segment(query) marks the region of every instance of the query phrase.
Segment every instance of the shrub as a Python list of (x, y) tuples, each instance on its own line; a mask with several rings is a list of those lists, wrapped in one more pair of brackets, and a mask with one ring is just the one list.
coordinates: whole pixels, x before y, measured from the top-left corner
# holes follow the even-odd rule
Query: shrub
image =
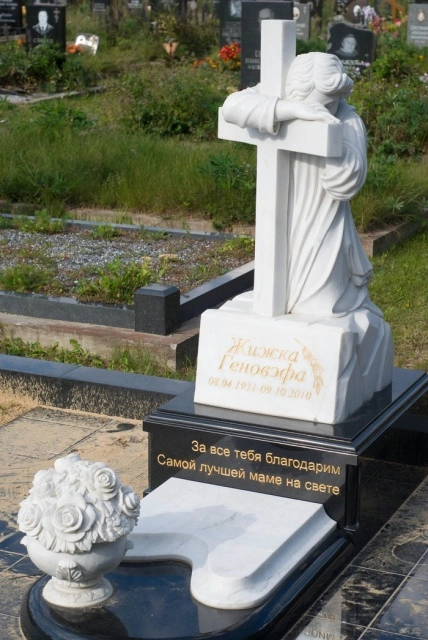
[(394, 155), (400, 157), (424, 155), (428, 139), (428, 124), (427, 111), (428, 85), (425, 80), (424, 71), (428, 61), (415, 49), (399, 41), (391, 40), (389, 48), (366, 71), (363, 78), (356, 83), (350, 100), (356, 107), (366, 125), (368, 135), (369, 153), (377, 155)]
[(9, 86), (20, 87), (27, 90), (38, 90), (56, 91), (60, 89), (71, 89), (87, 87), (94, 83), (96, 79), (93, 71), (84, 63), (84, 56), (73, 54), (68, 55), (61, 51), (59, 45), (43, 44), (27, 51), (18, 43), (5, 43), (0, 46), (0, 82), (2, 86)]
[(192, 135), (198, 138), (212, 138), (216, 136), (217, 126), (217, 112), (224, 100), (224, 93), (213, 84), (211, 71), (197, 68), (177, 68), (167, 73), (151, 72), (135, 81), (131, 80), (128, 84), (132, 97), (132, 104), (129, 116), (125, 117), (125, 123), (131, 127), (143, 129), (150, 133), (162, 136), (181, 135)]

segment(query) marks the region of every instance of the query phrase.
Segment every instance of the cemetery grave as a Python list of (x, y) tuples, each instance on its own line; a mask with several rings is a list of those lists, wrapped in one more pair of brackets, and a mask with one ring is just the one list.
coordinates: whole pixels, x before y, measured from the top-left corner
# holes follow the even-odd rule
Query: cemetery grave
[[(140, 520), (129, 538), (133, 545), (122, 564), (107, 573), (114, 590), (111, 599), (103, 584), (81, 579), (87, 570), (78, 555), (60, 559), (52, 581), (33, 566), (20, 543), (9, 506), (0, 505), (0, 593), (6, 593), (0, 613), (7, 640), (19, 637), (18, 618), (25, 639), (152, 638), (199, 638), (293, 640), (303, 637), (383, 637), (388, 633), (406, 640), (426, 637), (426, 612), (417, 604), (426, 597), (425, 496), (427, 463), (426, 415), (412, 415), (428, 389), (428, 375), (419, 367), (393, 368), (389, 329), (364, 288), (371, 264), (362, 256), (344, 191), (337, 220), (347, 219), (344, 244), (331, 242), (335, 234), (323, 228), (327, 202), (297, 238), (303, 244), (295, 250), (296, 222), (309, 215), (310, 204), (293, 209), (293, 192), (302, 160), (312, 199), (316, 198), (319, 169), (325, 161), (329, 181), (341, 162), (348, 176), (348, 112), (343, 105), (318, 118), (312, 110), (289, 113), (285, 100), (281, 128), (268, 118), (273, 111), (262, 106), (263, 118), (243, 121), (244, 107), (235, 118), (235, 100), (270, 102), (284, 97), (285, 79), (293, 67), (296, 21), (273, 21), (261, 15), (261, 86), (230, 96), (220, 114), (219, 137), (257, 146), (256, 265), (238, 267), (237, 289), (229, 288), (236, 276), (220, 275), (223, 298), (215, 298), (215, 285), (205, 284), (182, 295), (167, 280), (139, 289), (130, 321), (135, 336), (155, 320), (163, 326), (152, 342), (165, 343), (184, 317), (185, 297), (192, 298), (194, 320), (176, 333), (188, 336), (196, 354), (200, 312), (202, 316), (196, 384), (16, 357), (0, 355), (0, 386), (20, 401), (41, 404), (0, 425), (0, 438), (6, 461), (5, 494), (23, 496), (34, 472), (57, 461), (57, 470), (72, 468), (81, 452), (88, 460), (105, 459), (143, 497)], [(238, 153), (232, 162), (220, 152), (205, 162), (205, 175), (214, 180), (218, 205), (203, 212), (218, 228), (246, 218), (235, 217), (235, 204), (254, 197), (255, 175)], [(375, 187), (387, 188), (386, 173), (396, 187), (402, 166), (390, 152), (413, 157), (406, 165), (410, 175), (427, 166), (413, 161), (426, 147), (422, 131), (404, 146), (400, 136), (381, 140), (382, 152), (369, 163)], [(90, 135), (92, 116), (68, 109), (46, 110), (42, 117), (59, 120), (45, 138), (54, 141), (60, 128), (80, 129), (80, 142)], [(182, 234), (168, 245), (169, 262), (183, 248), (183, 262), (199, 262), (194, 239)], [(57, 173), (53, 183), (41, 172), (39, 179), (51, 189), (53, 206), (79, 201), (60, 189), (68, 181)], [(21, 531), (38, 539), (41, 524), (22, 506)], [(411, 300), (394, 289), (396, 310), (405, 317), (405, 310), (423, 302)], [(86, 537), (93, 506), (88, 505), (79, 533), (72, 532), (69, 542)], [(226, 6), (235, 29), (246, 10), (235, 3)], [(387, 63), (366, 80), (381, 85), (390, 68)], [(423, 316), (422, 310), (405, 339), (415, 344)], [(227, 267), (233, 266), (246, 242), (236, 240)], [(165, 61), (169, 79), (174, 78), (175, 52)], [(374, 107), (365, 101), (363, 69), (360, 99), (366, 114)], [(116, 486), (106, 489), (128, 497), (126, 509), (133, 511), (131, 496)], [(115, 329), (100, 328), (101, 341), (113, 340)], [(200, 256), (210, 253), (212, 239), (202, 238)], [(391, 195), (391, 208), (401, 213), (406, 205)], [(333, 296), (340, 309), (336, 318), (327, 310)], [(406, 80), (406, 61), (400, 57), (397, 74)], [(181, 191), (178, 200), (188, 210), (195, 206)], [(409, 204), (418, 215), (421, 206), (420, 193)], [(117, 197), (121, 182), (114, 172), (112, 192)], [(216, 218), (229, 198), (230, 215)], [(423, 79), (409, 83), (422, 95)], [(425, 362), (423, 345), (412, 361)], [(0, 194), (14, 185), (0, 179)], [(411, 260), (400, 265), (411, 279)], [(14, 575), (30, 588), (24, 596)], [(35, 294), (29, 306), (45, 305)], [(226, 260), (216, 254), (214, 261), (226, 268)], [(353, 166), (366, 163), (365, 150)], [(373, 153), (374, 139), (369, 130), (369, 153)], [(333, 265), (320, 287), (326, 264)], [(413, 245), (423, 250), (424, 234)], [(169, 343), (179, 362), (178, 344)], [(361, 135), (351, 148), (363, 147)], [(195, 151), (194, 141), (180, 147)], [(328, 257), (317, 264), (317, 251)], [(150, 85), (144, 85), (132, 108)], [(302, 255), (305, 269), (296, 268)], [(217, 310), (225, 297), (233, 299)], [(31, 442), (35, 428), (41, 436)], [(7, 397), (5, 411), (13, 410)], [(102, 606), (90, 604), (104, 598)], [(350, 268), (349, 280), (341, 277)]]

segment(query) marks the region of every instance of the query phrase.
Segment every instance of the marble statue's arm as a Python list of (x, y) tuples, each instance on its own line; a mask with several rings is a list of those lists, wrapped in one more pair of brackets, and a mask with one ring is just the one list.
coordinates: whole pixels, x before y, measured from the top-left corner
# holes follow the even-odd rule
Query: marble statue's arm
[(324, 172), (321, 177), (322, 184), (325, 190), (336, 200), (347, 200), (355, 196), (364, 184), (367, 172), (366, 134), (364, 125), (362, 121), (352, 108), (346, 105), (345, 110), (345, 116), (340, 120), (344, 123), (343, 132), (344, 139), (342, 157), (338, 158), (327, 158)]
[(261, 95), (259, 85), (229, 95), (222, 107), (222, 114), (225, 121), (239, 126), (242, 128), (248, 127), (257, 129), (262, 132), (266, 132), (274, 134), (279, 130), (279, 126), (275, 121), (275, 109), (278, 98)]
[(262, 132), (267, 132), (275, 135), (279, 130), (281, 122), (295, 119), (312, 120), (319, 120), (327, 122), (338, 122), (337, 118), (331, 115), (325, 107), (318, 103), (312, 103), (284, 100), (271, 96), (265, 96), (260, 93), (260, 85), (234, 93), (227, 98), (222, 107), (222, 113), (225, 121), (243, 127), (248, 127), (257, 129)]

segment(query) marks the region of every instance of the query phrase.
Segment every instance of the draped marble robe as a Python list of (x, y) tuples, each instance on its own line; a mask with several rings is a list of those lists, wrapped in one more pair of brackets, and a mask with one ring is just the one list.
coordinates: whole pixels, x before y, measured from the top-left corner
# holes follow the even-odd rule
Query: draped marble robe
[[(290, 153), (290, 174), (287, 230), (288, 258), (288, 299), (285, 313), (301, 314), (319, 317), (339, 317), (364, 307), (382, 318), (382, 312), (370, 301), (366, 286), (372, 275), (372, 268), (359, 239), (352, 217), (349, 200), (358, 192), (365, 182), (367, 169), (366, 150), (366, 134), (363, 122), (346, 100), (341, 99), (335, 116), (344, 124), (344, 138), (342, 158), (326, 158), (300, 153)], [(255, 128), (273, 135), (279, 130), (280, 123), (275, 122), (275, 109), (277, 98), (261, 95), (259, 86), (229, 95), (222, 108), (224, 120), (242, 127)]]

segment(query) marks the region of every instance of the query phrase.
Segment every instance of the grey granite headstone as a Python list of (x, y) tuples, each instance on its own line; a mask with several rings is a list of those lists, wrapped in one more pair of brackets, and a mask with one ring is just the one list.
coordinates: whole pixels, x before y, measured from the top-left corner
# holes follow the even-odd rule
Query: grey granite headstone
[(428, 47), (428, 4), (416, 4), (408, 4), (408, 19), (407, 38), (407, 42), (421, 48)]
[(311, 7), (310, 4), (296, 3), (295, 1), (293, 9), (293, 17), (296, 22), (296, 39), (304, 41), (308, 41), (310, 37), (311, 11), (310, 12)]
[(251, 1), (242, 1), (242, 21), (241, 64), (241, 87), (247, 87), (256, 85), (260, 80), (261, 21), (265, 19), (293, 20), (293, 3), (288, 1), (275, 1), (265, 2), (261, 0)]

